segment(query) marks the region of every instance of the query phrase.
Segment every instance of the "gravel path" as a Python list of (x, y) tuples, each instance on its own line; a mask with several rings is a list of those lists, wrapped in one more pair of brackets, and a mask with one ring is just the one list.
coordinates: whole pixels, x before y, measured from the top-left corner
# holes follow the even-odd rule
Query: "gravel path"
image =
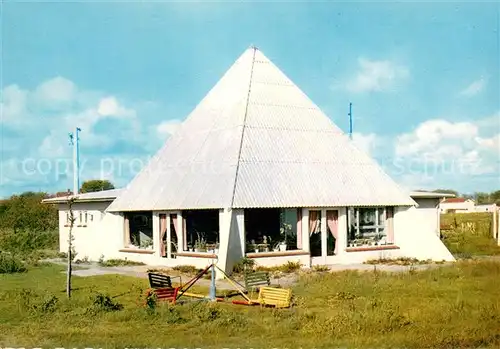
[[(159, 266), (129, 266), (103, 267), (94, 262), (87, 264), (77, 264), (77, 269), (73, 271), (73, 275), (83, 277), (101, 275), (116, 274), (142, 278), (147, 278), (147, 269), (165, 269), (165, 267)], [(367, 264), (329, 265), (330, 272), (339, 272), (349, 270), (362, 271), (366, 271), (370, 272), (375, 270), (387, 272), (407, 272), (411, 270), (424, 270), (432, 268), (437, 268), (451, 263), (443, 264), (428, 264), (408, 266), (400, 265), (386, 265), (382, 264), (374, 265)], [(293, 286), (298, 281), (298, 274), (282, 274), (279, 278), (271, 277), (271, 284), (287, 287)], [(217, 280), (216, 285), (217, 289), (230, 290), (234, 289), (231, 283), (226, 280)], [(197, 283), (198, 285), (208, 287), (210, 286), (210, 279), (201, 278)], [(64, 265), (67, 263), (59, 259), (47, 260), (49, 262)], [(185, 282), (191, 279), (192, 275), (181, 274), (181, 280)]]

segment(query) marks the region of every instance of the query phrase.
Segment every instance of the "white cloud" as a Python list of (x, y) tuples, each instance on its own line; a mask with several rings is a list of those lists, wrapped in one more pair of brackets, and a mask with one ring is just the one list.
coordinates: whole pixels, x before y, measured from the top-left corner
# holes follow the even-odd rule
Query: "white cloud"
[(372, 154), (376, 146), (377, 146), (378, 140), (377, 136), (373, 133), (368, 134), (354, 133), (353, 132), (352, 138), (353, 136), (353, 141), (356, 146), (363, 151), (368, 154)]
[(475, 139), (479, 146), (496, 151), (500, 154), (500, 133), (490, 138), (484, 138), (478, 137)]
[(65, 105), (74, 101), (76, 96), (78, 92), (76, 85), (71, 81), (65, 78), (61, 77), (55, 77), (39, 85), (34, 92), (34, 97), (36, 102), (46, 107), (53, 108), (58, 108), (62, 105)]
[(9, 85), (3, 89), (2, 94), (2, 101), (0, 105), (1, 114), (1, 119), (0, 121), (4, 122), (11, 121), (21, 116), (26, 110), (27, 101), (28, 95), (28, 91), (20, 89), (18, 85)]
[(428, 155), (433, 157), (446, 156), (460, 156), (462, 153), (462, 147), (473, 142), (478, 133), (478, 128), (474, 123), (468, 122), (461, 122), (455, 123), (442, 119), (435, 119), (426, 121), (421, 124), (412, 132), (401, 135), (397, 138), (395, 151), (397, 156)]
[(179, 127), (181, 125), (181, 121), (177, 119), (173, 119), (175, 120), (170, 120), (164, 121), (157, 126), (156, 130), (159, 136), (163, 139), (164, 139), (169, 136), (176, 132), (176, 131)]
[(48, 158), (61, 157), (65, 155), (69, 155), (71, 152), (71, 150), (68, 150), (67, 154), (65, 154), (63, 143), (59, 138), (64, 138), (52, 132), (43, 139), (40, 146), (38, 150), (40, 155), (43, 157)]
[(477, 79), (479, 80), (474, 81), (468, 86), (463, 90), (460, 93), (461, 95), (469, 97), (473, 96), (479, 93), (484, 89), (486, 85), (486, 80), (483, 78)]
[(471, 182), (480, 175), (491, 175), (499, 172), (498, 164), (498, 155), (500, 151), (500, 134), (487, 137), (483, 134), (489, 133), (489, 128), (480, 126), (484, 120), (480, 120), (472, 122), (452, 122), (442, 119), (432, 119), (424, 122), (411, 132), (403, 134), (397, 137), (395, 143), (395, 151), (398, 173), (402, 179), (422, 177), (422, 184), (431, 180), (438, 186), (454, 183), (460, 183)]
[(103, 98), (99, 101), (97, 109), (97, 113), (102, 116), (128, 117), (134, 117), (136, 114), (134, 110), (128, 109), (121, 105), (119, 103), (115, 97), (111, 96), (112, 97), (107, 97)]
[(397, 82), (408, 78), (410, 74), (408, 68), (388, 60), (378, 61), (374, 61), (363, 58), (359, 58), (358, 61), (360, 70), (354, 78), (347, 82), (346, 87), (348, 91), (355, 92), (384, 91), (393, 88)]

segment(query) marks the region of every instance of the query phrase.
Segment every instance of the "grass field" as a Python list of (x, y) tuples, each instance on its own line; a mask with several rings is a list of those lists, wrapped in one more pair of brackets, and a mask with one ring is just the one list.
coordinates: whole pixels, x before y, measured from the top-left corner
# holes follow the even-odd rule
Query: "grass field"
[[(115, 275), (98, 276), (84, 278), (74, 277), (74, 297), (68, 302), (64, 293), (65, 277), (60, 266), (46, 265), (32, 268), (26, 273), (0, 275), (0, 346), (21, 347), (129, 347), (275, 348), (330, 348), (334, 347), (361, 348), (441, 348), (500, 347), (500, 289), (497, 285), (500, 275), (500, 263), (491, 261), (464, 261), (456, 264), (422, 272), (410, 272), (402, 274), (387, 274), (378, 272), (360, 273), (352, 272), (303, 274), (294, 290), (294, 308), (284, 310), (265, 309), (224, 304), (193, 303), (175, 306), (159, 306), (153, 312), (146, 309), (140, 296), (147, 287), (147, 280)], [(113, 304), (106, 306), (92, 304), (96, 293), (108, 294), (112, 301), (124, 306), (121, 310), (111, 311)]]
[(468, 213), (466, 214), (447, 214), (441, 215), (441, 224), (443, 228), (441, 232), (443, 241), (450, 251), (452, 253), (458, 257), (466, 257), (493, 255), (500, 255), (500, 247), (492, 236), (492, 215), (489, 213)]

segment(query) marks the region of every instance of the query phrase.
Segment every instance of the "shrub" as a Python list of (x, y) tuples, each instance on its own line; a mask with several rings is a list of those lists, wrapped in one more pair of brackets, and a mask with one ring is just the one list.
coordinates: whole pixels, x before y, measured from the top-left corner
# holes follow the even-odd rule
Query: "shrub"
[(101, 257), (98, 262), (99, 265), (103, 267), (127, 266), (136, 266), (145, 265), (144, 263), (140, 262), (133, 261), (125, 259), (111, 259), (105, 260)]
[(38, 304), (33, 304), (32, 307), (32, 312), (34, 313), (45, 314), (50, 312), (54, 312), (56, 309), (58, 301), (57, 297), (52, 295), (51, 297), (45, 299)]
[(330, 270), (330, 268), (328, 266), (324, 265), (314, 265), (312, 268), (313, 271), (316, 272), (326, 272)]
[(91, 297), (91, 299), (93, 304), (93, 308), (94, 310), (107, 312), (116, 311), (123, 309), (123, 306), (119, 303), (114, 301), (109, 295), (101, 293), (98, 293)]
[(0, 253), (0, 274), (18, 273), (27, 271), (26, 270), (26, 268), (22, 260), (14, 255), (13, 255), (9, 253)]
[(90, 264), (89, 258), (86, 255), (84, 258), (81, 259), (77, 259), (73, 262), (76, 264)]
[(149, 311), (153, 311), (156, 309), (157, 305), (157, 296), (155, 292), (148, 292), (146, 295), (145, 304), (147, 308)]
[(255, 265), (255, 261), (252, 259), (245, 257), (244, 257), (238, 261), (233, 267), (233, 273), (242, 273), (246, 270), (244, 269), (253, 269)]
[(177, 266), (174, 266), (172, 269), (181, 273), (188, 274), (194, 274), (198, 273), (199, 270), (194, 266), (190, 265), (181, 265)]
[(215, 303), (198, 302), (191, 304), (190, 309), (191, 317), (197, 319), (202, 322), (208, 322), (216, 320), (221, 316), (223, 312), (219, 305)]
[(279, 267), (279, 270), (285, 273), (292, 273), (296, 272), (301, 269), (301, 263), (299, 262), (288, 261), (287, 263)]
[(0, 234), (0, 249), (21, 255), (27, 255), (37, 250), (50, 249), (56, 249), (58, 244), (58, 233), (55, 231), (44, 231), (40, 232), (36, 231), (25, 231), (3, 230)]

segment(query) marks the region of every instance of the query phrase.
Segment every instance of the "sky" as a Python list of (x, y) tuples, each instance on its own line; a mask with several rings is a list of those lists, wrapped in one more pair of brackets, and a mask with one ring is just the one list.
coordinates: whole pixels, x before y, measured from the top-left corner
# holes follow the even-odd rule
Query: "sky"
[(334, 123), (348, 133), (348, 103), (353, 102), (353, 141), (376, 159), (400, 186), (410, 189), (450, 188), (465, 193), (500, 190), (500, 12), (498, 3), (354, 2), (307, 3), (293, 2), (86, 2), (24, 2), (4, 1), (1, 6), (1, 44), (0, 198), (27, 191), (57, 192), (72, 188), (72, 149), (67, 135), (80, 126), (81, 181), (100, 178), (110, 180), (118, 187), (124, 187), (147, 162), (237, 58), (251, 45), (255, 45), (319, 106)]

